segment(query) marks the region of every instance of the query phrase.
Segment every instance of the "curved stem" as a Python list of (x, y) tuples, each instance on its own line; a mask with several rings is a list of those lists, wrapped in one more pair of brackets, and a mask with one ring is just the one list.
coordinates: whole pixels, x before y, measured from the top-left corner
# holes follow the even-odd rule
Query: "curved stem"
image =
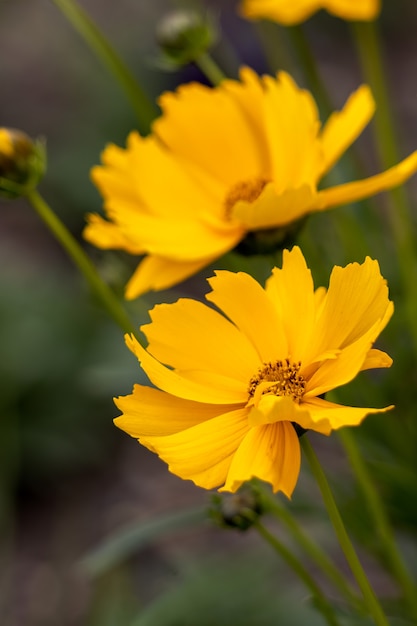
[(98, 298), (106, 310), (123, 331), (135, 334), (135, 330), (125, 311), (116, 296), (107, 284), (103, 282), (97, 271), (87, 255), (66, 227), (39, 194), (37, 190), (31, 190), (26, 193), (26, 197), (39, 216), (66, 251), (85, 278), (89, 284), (92, 291)]
[(391, 571), (401, 586), (405, 597), (409, 606), (412, 616), (417, 624), (417, 589), (405, 565), (396, 545), (392, 530), (383, 505), (358, 448), (354, 438), (348, 429), (341, 429), (338, 434), (364, 496), (364, 498), (373, 521), (373, 525), (379, 537), (379, 542), (380, 548), (384, 553), (391, 567)]
[(72, 24), (76, 31), (80, 34), (91, 49), (117, 81), (125, 93), (137, 117), (142, 132), (148, 132), (152, 121), (158, 114), (158, 110), (142, 89), (127, 66), (86, 12), (77, 4), (76, 0), (52, 0)]
[(316, 602), (316, 605), (324, 616), (329, 626), (339, 626), (339, 623), (334, 613), (333, 609), (312, 577), (297, 558), (273, 535), (267, 530), (259, 520), (253, 522), (253, 526), (265, 540), (283, 559), (312, 593)]
[(368, 609), (374, 620), (377, 626), (389, 626), (387, 619), (363, 569), (352, 543), (348, 535), (329, 485), (321, 466), (307, 437), (302, 437), (300, 441), (304, 452), (308, 460), (311, 469), (320, 489), (326, 508), (340, 544), (348, 563), (366, 602)]
[[(399, 161), (399, 153), (387, 85), (377, 24), (372, 22), (366, 23), (352, 23), (354, 38), (365, 80), (370, 86), (374, 94), (377, 105), (374, 123), (374, 136), (381, 163), (384, 168), (388, 168)], [(407, 196), (402, 186), (389, 192), (394, 205), (388, 213), (392, 233), (395, 241), (404, 292), (406, 296), (406, 310), (416, 351), (417, 351), (417, 261), (415, 250), (415, 229)]]
[(226, 77), (224, 73), (213, 59), (207, 52), (198, 56), (193, 62), (198, 66), (200, 70), (212, 84), (212, 85), (216, 86), (220, 84)]
[(271, 512), (277, 518), (284, 523), (295, 540), (314, 562), (318, 565), (328, 578), (346, 599), (350, 604), (355, 606), (359, 611), (363, 611), (363, 604), (355, 594), (349, 583), (333, 563), (315, 541), (311, 540), (303, 531), (289, 511), (285, 507), (280, 505), (278, 501), (262, 487), (257, 486), (261, 499), (263, 510)]

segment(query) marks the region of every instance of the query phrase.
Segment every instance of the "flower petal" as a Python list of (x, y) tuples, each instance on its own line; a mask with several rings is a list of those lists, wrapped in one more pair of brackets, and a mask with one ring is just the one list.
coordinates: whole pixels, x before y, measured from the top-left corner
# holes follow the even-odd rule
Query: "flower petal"
[(284, 250), (282, 269), (274, 268), (271, 276), (266, 283), (266, 290), (268, 297), (273, 303), (277, 313), (277, 319), (288, 342), (288, 352), (284, 357), (296, 362), (304, 362), (305, 353), (312, 340), (313, 329), (315, 321), (316, 298), (314, 294), (314, 286), (311, 272), (308, 268), (303, 255), (299, 247), (295, 246), (291, 251)]
[(310, 398), (304, 405), (308, 411), (310, 417), (310, 421), (303, 421), (304, 416), (300, 414), (301, 418), (298, 423), (304, 428), (313, 430), (325, 435), (329, 435), (331, 431), (346, 426), (356, 426), (360, 424), (367, 415), (375, 413), (382, 413), (394, 408), (393, 405), (379, 409), (375, 408), (351, 407), (345, 406), (330, 402), (320, 398)]
[(264, 18), (272, 20), (284, 25), (291, 25), (298, 24), (306, 20), (322, 6), (322, 0), (288, 0), (244, 0), (241, 7), (241, 14), (248, 19), (260, 19)]
[(243, 381), (243, 385), (247, 387), (249, 381), (260, 364), (258, 355), (246, 336), (242, 333), (225, 317), (210, 307), (198, 301), (183, 298), (172, 304), (157, 305), (150, 313), (152, 323), (141, 327), (149, 342), (147, 349), (156, 359), (176, 369), (185, 370), (207, 370)]
[(206, 489), (211, 489), (220, 485), (225, 481), (232, 457), (248, 430), (247, 409), (239, 409), (210, 419), (175, 434), (159, 437), (140, 437), (140, 443), (157, 453), (169, 466), (170, 471), (184, 479), (190, 479), (197, 485)]
[(298, 478), (300, 467), (300, 448), (297, 435), (291, 423), (287, 422), (280, 422), (275, 424), (256, 427), (252, 428), (244, 438), (232, 460), (227, 477), (226, 483), (220, 491), (229, 491), (234, 492), (245, 482), (253, 478), (257, 478), (271, 484), (274, 492), (281, 491), (290, 499)]
[(261, 398), (257, 406), (253, 406), (249, 412), (248, 421), (250, 426), (257, 426), (286, 421), (300, 423), (300, 419), (305, 422), (309, 420), (308, 411), (301, 405), (293, 401), (292, 397), (286, 396), (276, 396), (272, 394), (264, 394)]
[(306, 391), (303, 398), (309, 398), (319, 396), (330, 390), (350, 382), (361, 370), (366, 359), (372, 344), (378, 335), (381, 329), (380, 321), (377, 323), (355, 341), (343, 349), (337, 357), (324, 361), (318, 368), (314, 374), (308, 379)]
[(83, 236), (85, 240), (99, 248), (104, 249), (122, 249), (127, 251), (132, 254), (142, 254), (146, 251), (140, 243), (132, 240), (128, 233), (122, 229), (116, 224), (106, 220), (97, 214), (89, 214), (86, 216), (87, 224), (83, 231)]
[[(265, 168), (265, 145), (245, 114), (245, 108), (241, 106), (239, 101), (244, 95), (243, 90), (240, 98), (230, 96), (228, 81), (224, 81), (215, 89), (196, 83), (190, 83), (179, 87), (175, 93), (167, 92), (160, 97), (159, 102), (164, 114), (153, 123), (153, 131), (174, 154), (194, 163), (228, 186), (237, 182), (258, 176)], [(247, 81), (245, 91), (253, 91), (253, 101), (258, 102), (258, 88), (254, 80)]]
[(126, 286), (125, 296), (127, 300), (132, 300), (151, 290), (157, 291), (168, 288), (188, 278), (210, 263), (213, 259), (205, 259), (193, 262), (188, 260), (182, 262), (151, 255), (143, 259), (140, 263), (132, 276)]
[[(330, 278), (328, 291), (323, 299), (315, 330), (315, 341), (311, 343), (311, 347), (308, 359), (312, 362), (317, 354), (321, 354), (330, 349), (343, 348), (350, 343), (354, 342), (371, 328), (375, 326), (376, 333), (374, 339), (388, 322), (394, 308), (388, 297), (388, 288), (385, 280), (381, 275), (378, 262), (367, 257), (363, 264), (352, 263), (344, 267), (334, 267)], [(374, 324), (381, 322), (378, 330)]]
[(369, 370), (367, 369), (386, 368), (391, 367), (393, 360), (389, 355), (384, 352), (377, 349), (370, 349), (362, 366), (360, 371)]
[(267, 137), (269, 138), (272, 164), (272, 177), (275, 182), (278, 194), (287, 189), (296, 189), (306, 185), (310, 188), (314, 189), (317, 179), (317, 174), (321, 161), (321, 146), (318, 136), (320, 125), (316, 103), (309, 92), (299, 88), (288, 74), (280, 71), (276, 79), (265, 75), (264, 82), (266, 92), (264, 112)]
[(187, 429), (195, 425), (233, 410), (233, 405), (217, 405), (200, 403), (182, 399), (151, 387), (139, 385), (135, 385), (132, 394), (113, 399), (116, 405), (124, 414), (114, 419), (115, 425), (135, 438), (168, 435)]
[(316, 200), (316, 191), (306, 185), (296, 189), (289, 188), (279, 193), (277, 191), (275, 183), (268, 183), (264, 188), (262, 192), (255, 201), (249, 202), (241, 200), (235, 203), (231, 212), (231, 216), (237, 220), (248, 230), (255, 230), (259, 229), (283, 226), (292, 222), (298, 219), (307, 213), (315, 206)]
[(206, 299), (212, 302), (245, 334), (256, 350), (262, 362), (286, 358), (288, 351), (287, 340), (280, 324), (273, 304), (263, 288), (249, 275), (242, 272), (236, 273), (225, 271), (218, 271), (215, 276), (208, 281), (213, 290), (206, 295)]
[(143, 369), (153, 384), (160, 389), (178, 397), (199, 402), (213, 404), (246, 404), (247, 398), (247, 389), (240, 381), (213, 373), (196, 371), (174, 371), (164, 366), (145, 350), (133, 336), (125, 335), (126, 343), (129, 348), (137, 357)]
[(325, 210), (333, 207), (358, 201), (395, 187), (402, 184), (412, 176), (417, 170), (417, 151), (416, 151), (398, 164), (381, 173), (363, 180), (340, 185), (319, 191), (317, 197), (317, 205), (316, 210)]
[(323, 173), (329, 171), (347, 149), (356, 139), (369, 122), (373, 115), (375, 110), (375, 103), (370, 88), (366, 85), (361, 85), (349, 98), (341, 111), (337, 111), (331, 114), (321, 133), (321, 140), (323, 151)]

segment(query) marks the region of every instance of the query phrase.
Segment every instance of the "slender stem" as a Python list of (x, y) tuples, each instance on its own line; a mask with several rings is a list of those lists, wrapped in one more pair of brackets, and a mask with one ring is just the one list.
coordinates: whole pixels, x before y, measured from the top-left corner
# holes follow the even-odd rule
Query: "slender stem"
[[(377, 24), (372, 22), (366, 22), (352, 24), (354, 38), (364, 77), (369, 84), (374, 94), (377, 105), (374, 123), (374, 135), (381, 162), (384, 168), (388, 168), (399, 161), (399, 153), (393, 118), (384, 68)], [(415, 226), (411, 217), (411, 212), (408, 200), (404, 188), (400, 187), (390, 191), (390, 196), (394, 205), (388, 213), (392, 233), (395, 241), (404, 292), (406, 296), (406, 310), (416, 350), (417, 350), (417, 264), (415, 249)]]
[(201, 71), (211, 83), (215, 86), (219, 85), (226, 77), (224, 73), (213, 59), (208, 53), (204, 53), (197, 57), (194, 62), (198, 66)]
[(319, 70), (315, 61), (315, 57), (311, 50), (310, 45), (302, 27), (299, 25), (289, 27), (288, 30), (290, 36), (295, 50), (306, 75), (312, 91), (321, 108), (327, 117), (333, 110), (333, 106), (329, 94), (321, 77)]
[(75, 29), (83, 38), (87, 44), (117, 81), (125, 93), (136, 115), (142, 132), (148, 132), (152, 121), (158, 114), (157, 108), (144, 92), (127, 66), (86, 12), (81, 8), (75, 0), (52, 0), (67, 18)]
[(115, 295), (108, 285), (104, 283), (91, 261), (66, 227), (39, 194), (37, 190), (32, 190), (27, 192), (26, 197), (44, 223), (63, 247), (84, 276), (89, 284), (92, 291), (98, 298), (110, 315), (121, 328), (125, 332), (131, 333), (135, 334), (135, 330), (124, 309)]
[(363, 610), (363, 604), (356, 595), (346, 579), (315, 541), (311, 540), (303, 531), (289, 511), (276, 500), (273, 496), (260, 486), (256, 486), (261, 496), (262, 509), (270, 512), (286, 525), (293, 537), (300, 546), (321, 569), (327, 576), (330, 581), (334, 584), (349, 603), (355, 606), (359, 610)]
[(365, 501), (373, 521), (373, 525), (379, 538), (380, 549), (384, 551), (386, 557), (391, 567), (392, 572), (401, 586), (410, 609), (411, 615), (417, 623), (417, 589), (405, 565), (396, 545), (392, 530), (383, 505), (356, 443), (354, 438), (348, 429), (341, 429), (338, 434), (357, 479), (359, 485), (363, 493)]
[(338, 626), (339, 623), (330, 604), (328, 602), (321, 590), (312, 577), (297, 558), (273, 535), (267, 530), (259, 520), (254, 522), (253, 526), (265, 540), (283, 559), (312, 593), (315, 599), (317, 606), (320, 610), (330, 626)]
[(377, 626), (389, 626), (387, 619), (363, 569), (355, 550), (346, 530), (329, 485), (321, 466), (307, 437), (305, 436), (301, 438), (301, 445), (309, 463), (311, 469), (320, 489), (326, 508), (344, 554), (366, 602), (368, 609), (374, 620)]

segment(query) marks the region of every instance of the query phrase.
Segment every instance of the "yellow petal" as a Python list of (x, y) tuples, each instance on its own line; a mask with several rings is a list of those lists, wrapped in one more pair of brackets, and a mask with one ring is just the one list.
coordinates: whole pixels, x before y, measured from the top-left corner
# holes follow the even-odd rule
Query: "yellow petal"
[(375, 408), (351, 407), (341, 405), (326, 401), (320, 398), (311, 398), (306, 402), (305, 406), (308, 410), (311, 422), (303, 422), (302, 419), (298, 422), (303, 428), (314, 430), (322, 434), (327, 435), (333, 430), (346, 426), (356, 426), (360, 424), (367, 415), (375, 413), (382, 413), (394, 408), (393, 405), (379, 409)]
[[(265, 162), (265, 144), (247, 118), (238, 97), (231, 97), (227, 80), (217, 88), (213, 89), (194, 82), (179, 87), (175, 93), (166, 93), (161, 96), (159, 102), (164, 114), (153, 123), (153, 131), (174, 154), (194, 163), (228, 186), (242, 180), (250, 179), (259, 175), (268, 166)], [(254, 102), (258, 101), (257, 88), (251, 80), (247, 85), (247, 91), (254, 90)]]
[(268, 183), (255, 201), (249, 202), (240, 200), (234, 204), (230, 215), (237, 220), (248, 230), (256, 230), (265, 228), (278, 227), (288, 224), (298, 219), (307, 213), (315, 206), (317, 192), (306, 184), (297, 189), (290, 188), (278, 193), (276, 187), (275, 183)]
[(210, 419), (175, 434), (159, 437), (141, 437), (139, 442), (158, 454), (160, 458), (168, 464), (170, 471), (184, 479), (190, 479), (197, 485), (206, 489), (211, 489), (224, 483), (233, 455), (248, 431), (247, 418), (247, 409), (240, 409)]
[(306, 392), (303, 398), (308, 398), (321, 395), (332, 389), (348, 383), (352, 380), (362, 368), (372, 344), (380, 332), (380, 324), (378, 322), (354, 342), (345, 347), (337, 357), (323, 362), (307, 382)]
[(123, 249), (133, 254), (141, 254), (146, 251), (138, 242), (132, 241), (128, 233), (120, 229), (118, 225), (108, 221), (96, 214), (87, 214), (87, 225), (84, 229), (83, 234), (84, 239), (90, 243), (102, 249)]
[(322, 304), (320, 317), (317, 321), (315, 332), (316, 338), (311, 345), (309, 360), (313, 360), (313, 355), (320, 354), (328, 349), (341, 348), (356, 340), (365, 333), (379, 321), (380, 325), (377, 334), (384, 328), (392, 314), (392, 304), (388, 298), (388, 289), (385, 279), (381, 276), (378, 262), (367, 257), (363, 264), (352, 263), (343, 268), (337, 266), (333, 269), (330, 279), (329, 288)]
[[(272, 394), (266, 394), (262, 396), (258, 405), (251, 408), (249, 413), (248, 420), (250, 426), (258, 426), (286, 421), (300, 423), (300, 420), (309, 421), (308, 411), (303, 406), (298, 404), (289, 396), (276, 396)], [(306, 415), (300, 416), (305, 413)]]
[(244, 0), (241, 7), (241, 12), (244, 17), (251, 19), (259, 19), (264, 18), (272, 20), (284, 25), (291, 25), (298, 24), (306, 20), (322, 6), (322, 1), (318, 0)]
[(323, 151), (323, 172), (327, 172), (336, 163), (346, 150), (356, 139), (369, 122), (373, 115), (375, 110), (375, 103), (370, 90), (368, 86), (363, 85), (350, 96), (342, 110), (331, 114), (323, 129), (321, 136), (321, 140)]
[(215, 304), (241, 331), (249, 340), (257, 352), (261, 362), (286, 358), (288, 351), (287, 341), (273, 304), (263, 288), (249, 275), (241, 272), (235, 273), (224, 271), (217, 271), (215, 277), (208, 280), (213, 291), (206, 295), (206, 299)]
[(152, 323), (141, 327), (149, 342), (147, 350), (158, 360), (180, 370), (207, 370), (243, 381), (243, 385), (247, 387), (249, 381), (260, 364), (258, 355), (249, 340), (225, 317), (205, 304), (191, 299), (180, 299), (174, 304), (157, 305), (150, 313)]
[(221, 405), (205, 404), (182, 399), (148, 386), (135, 385), (132, 394), (114, 399), (115, 404), (123, 414), (114, 420), (115, 425), (126, 432), (134, 438), (169, 435), (181, 431), (230, 411), (235, 407), (231, 405)]
[(281, 491), (290, 499), (297, 481), (300, 468), (300, 449), (297, 435), (291, 423), (285, 422), (280, 422), (275, 424), (255, 427), (250, 430), (243, 440), (233, 458), (227, 477), (226, 485), (220, 490), (234, 492), (245, 482), (253, 478), (257, 478), (271, 484), (274, 492)]
[(210, 263), (213, 259), (205, 259), (193, 262), (189, 261), (180, 262), (152, 255), (143, 259), (140, 263), (132, 276), (126, 286), (125, 296), (127, 300), (132, 300), (151, 290), (159, 291), (170, 287), (188, 278)]
[(266, 282), (266, 291), (269, 299), (273, 302), (281, 328), (288, 342), (288, 351), (286, 357), (295, 362), (304, 361), (306, 349), (312, 342), (313, 327), (315, 320), (315, 303), (314, 286), (312, 277), (300, 248), (296, 246), (290, 251), (284, 249), (282, 269), (274, 268), (271, 276)]
[(336, 206), (358, 201), (395, 187), (402, 184), (412, 176), (417, 170), (417, 150), (408, 157), (399, 163), (384, 172), (363, 180), (344, 184), (319, 191), (317, 197), (317, 206), (316, 210), (324, 210)]
[(361, 368), (362, 371), (370, 369), (382, 368), (386, 368), (391, 367), (393, 362), (392, 358), (384, 352), (377, 349), (369, 349), (369, 351)]
[(277, 188), (277, 192), (281, 193), (287, 189), (297, 189), (305, 185), (313, 189), (317, 179), (317, 170), (321, 161), (321, 146), (318, 137), (320, 126), (316, 104), (310, 93), (299, 88), (288, 74), (280, 71), (276, 79), (265, 75), (264, 82), (266, 92), (265, 99), (265, 118), (266, 132), (269, 139), (272, 164), (272, 176)]
[(213, 404), (246, 404), (247, 398), (247, 387), (234, 379), (213, 373), (189, 371), (174, 371), (164, 366), (145, 350), (133, 336), (126, 335), (125, 339), (128, 347), (137, 357), (143, 369), (153, 384), (160, 389), (178, 397), (199, 402)]
[(347, 20), (358, 21), (367, 21), (375, 19), (378, 15), (380, 11), (380, 0), (323, 0), (323, 7), (327, 9), (330, 13)]

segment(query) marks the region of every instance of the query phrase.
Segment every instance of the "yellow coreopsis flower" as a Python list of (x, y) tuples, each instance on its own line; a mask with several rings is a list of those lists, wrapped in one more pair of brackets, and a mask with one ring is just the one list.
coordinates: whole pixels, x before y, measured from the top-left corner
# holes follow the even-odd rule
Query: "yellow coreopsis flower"
[(274, 268), (264, 290), (249, 274), (220, 271), (209, 281), (212, 291), (205, 297), (223, 313), (197, 301), (182, 298), (177, 303), (157, 305), (151, 312), (151, 323), (142, 327), (149, 343), (146, 350), (132, 336), (127, 336), (127, 344), (156, 388), (136, 384), (131, 395), (114, 399), (123, 414), (115, 420), (116, 425), (158, 454), (169, 466), (171, 472), (206, 489), (218, 487), (222, 490), (234, 492), (246, 481), (255, 477), (270, 483), (275, 491), (281, 490), (290, 498), (300, 470), (300, 449), (295, 425), (325, 434), (344, 426), (358, 425), (367, 414), (385, 411), (390, 407), (379, 409), (342, 406), (322, 399), (323, 394), (352, 380), (361, 370), (388, 367), (393, 363), (387, 354), (371, 347), (392, 315), (394, 305), (389, 300), (386, 282), (381, 275), (377, 261), (367, 258), (363, 264), (353, 263), (344, 268), (334, 267), (328, 288), (314, 289), (312, 277), (300, 249), (296, 247), (291, 251), (284, 250), (283, 269)]
[(288, 26), (300, 23), (306, 20), (319, 10), (324, 9), (330, 13), (345, 20), (356, 21), (369, 21), (374, 19), (380, 14), (380, 0), (243, 0), (241, 7), (241, 12), (243, 16), (249, 19), (268, 19)]
[(153, 134), (145, 138), (133, 131), (124, 150), (111, 144), (102, 155), (103, 165), (93, 169), (92, 178), (104, 197), (108, 221), (95, 214), (89, 216), (84, 238), (100, 248), (120, 248), (132, 254), (146, 255), (127, 285), (126, 297), (132, 299), (147, 291), (167, 288), (190, 276), (236, 246), (249, 232), (288, 227), (307, 214), (365, 198), (402, 183), (417, 170), (417, 152), (385, 172), (367, 179), (320, 190), (318, 184), (365, 127), (374, 113), (374, 102), (368, 86), (361, 86), (348, 100), (342, 111), (333, 113), (322, 129), (315, 103), (310, 93), (299, 88), (288, 74), (282, 72), (275, 78), (268, 76), (260, 77), (247, 67), (241, 71), (241, 81), (226, 80), (216, 89), (193, 83), (182, 86), (174, 93), (165, 93), (159, 101), (164, 113), (153, 124)]

